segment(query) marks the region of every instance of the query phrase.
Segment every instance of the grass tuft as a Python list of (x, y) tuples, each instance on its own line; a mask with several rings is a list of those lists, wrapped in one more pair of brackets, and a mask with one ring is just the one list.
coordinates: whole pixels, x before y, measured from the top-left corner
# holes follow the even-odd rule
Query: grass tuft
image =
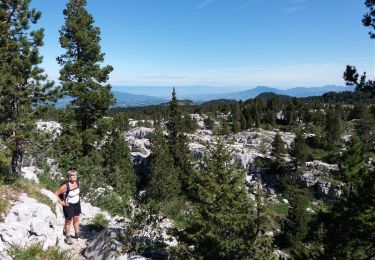
[(66, 251), (61, 251), (56, 247), (49, 247), (45, 252), (43, 249), (41, 245), (40, 244), (36, 244), (26, 248), (13, 248), (10, 250), (10, 254), (14, 260), (27, 260), (31, 259), (42, 260), (67, 260), (72, 259), (68, 252)]

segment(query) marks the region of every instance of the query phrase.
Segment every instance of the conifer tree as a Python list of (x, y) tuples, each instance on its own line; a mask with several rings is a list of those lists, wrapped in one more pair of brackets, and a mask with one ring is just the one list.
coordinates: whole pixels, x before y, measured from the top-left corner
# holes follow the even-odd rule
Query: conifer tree
[(188, 150), (187, 143), (187, 138), (183, 130), (183, 123), (182, 112), (179, 106), (178, 101), (176, 95), (175, 89), (173, 87), (172, 98), (169, 105), (169, 117), (167, 125), (168, 135), (168, 144), (170, 152), (173, 158), (175, 167), (177, 172), (179, 172), (179, 179), (181, 183), (183, 191), (187, 192), (188, 194), (191, 187), (191, 183), (193, 176), (193, 169), (190, 161), (191, 157), (190, 151)]
[(89, 154), (91, 141), (90, 130), (98, 119), (103, 116), (108, 109), (110, 105), (114, 104), (114, 100), (110, 91), (112, 87), (108, 84), (104, 84), (109, 80), (109, 73), (113, 70), (112, 66), (99, 67), (104, 60), (104, 53), (101, 52), (100, 39), (100, 29), (94, 26), (94, 20), (92, 16), (86, 9), (86, 0), (69, 0), (63, 13), (65, 17), (65, 22), (60, 31), (60, 40), (61, 47), (67, 51), (56, 59), (62, 67), (60, 74), (60, 80), (64, 92), (73, 98), (71, 105), (75, 112), (75, 116), (80, 131), (82, 135), (82, 148), (84, 156)]
[(150, 198), (156, 201), (161, 202), (166, 202), (180, 193), (180, 185), (178, 173), (175, 169), (174, 164), (173, 158), (169, 151), (168, 146), (160, 126), (157, 126), (151, 140), (151, 150), (152, 150), (150, 166), (150, 177), (147, 189), (147, 193)]
[(349, 144), (346, 151), (343, 156), (343, 164), (344, 176), (347, 182), (350, 183), (354, 181), (353, 177), (357, 175), (356, 174), (362, 166), (361, 163), (362, 161), (363, 163), (362, 144), (359, 138), (356, 134), (353, 134), (350, 139)]
[(272, 155), (275, 156), (276, 160), (280, 160), (283, 154), (284, 154), (287, 152), (285, 146), (285, 144), (281, 137), (279, 133), (277, 133), (274, 138), (273, 142), (272, 143)]
[(252, 205), (248, 198), (244, 183), (244, 174), (237, 171), (236, 167), (231, 162), (232, 157), (222, 140), (218, 139), (216, 144), (208, 148), (195, 183), (197, 190), (197, 209), (190, 221), (189, 226), (184, 231), (187, 238), (188, 242), (196, 246), (194, 253), (205, 259), (244, 259), (250, 255), (255, 238), (252, 213)]
[(45, 83), (47, 79), (43, 69), (38, 66), (42, 62), (42, 58), (39, 52), (39, 48), (43, 45), (44, 29), (37, 29), (33, 31), (30, 28), (30, 24), (36, 24), (41, 16), (41, 12), (34, 9), (30, 10), (30, 0), (3, 0), (0, 3), (0, 102), (0, 111), (1, 133), (11, 149), (12, 153), (11, 169), (13, 174), (19, 174), (21, 169), (22, 162), (26, 144), (29, 140), (28, 134), (33, 126), (30, 120), (34, 112), (32, 106), (40, 102), (51, 100), (56, 96), (58, 89), (52, 90), (53, 84), (52, 82)]
[(129, 147), (124, 137), (119, 131), (115, 131), (112, 135), (111, 140), (104, 146), (103, 151), (104, 163), (106, 178), (107, 183), (113, 187), (116, 192), (127, 199), (132, 196), (135, 191), (136, 185), (136, 176), (134, 171), (130, 152)]
[(238, 103), (236, 103), (233, 108), (231, 112), (232, 131), (235, 134), (241, 131), (241, 112), (240, 107)]
[(375, 256), (374, 231), (375, 207), (375, 171), (366, 171), (363, 167), (357, 176), (358, 180), (354, 185), (352, 191), (344, 194), (341, 198), (334, 201), (333, 206), (330, 210), (327, 216), (324, 217), (327, 233), (325, 239), (325, 246), (324, 259), (373, 259)]
[(326, 142), (328, 146), (331, 150), (335, 150), (340, 142), (342, 129), (341, 116), (337, 109), (330, 108), (327, 112), (325, 120), (325, 130), (324, 128), (325, 134)]
[(280, 243), (284, 248), (288, 248), (293, 256), (297, 258), (301, 258), (303, 254), (304, 248), (302, 243), (308, 233), (308, 227), (309, 219), (305, 208), (302, 203), (301, 195), (297, 194), (293, 194), (290, 200), (291, 208), (289, 209), (287, 217), (283, 226), (281, 236)]
[(307, 156), (307, 148), (306, 144), (305, 139), (302, 132), (300, 131), (298, 131), (294, 140), (291, 146), (291, 155), (295, 158), (294, 160), (294, 164), (296, 171), (300, 165), (301, 166), (305, 163)]

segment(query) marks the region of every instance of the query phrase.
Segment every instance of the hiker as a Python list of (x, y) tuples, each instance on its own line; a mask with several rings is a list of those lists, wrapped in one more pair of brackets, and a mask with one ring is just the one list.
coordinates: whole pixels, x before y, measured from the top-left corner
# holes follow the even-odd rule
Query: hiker
[(64, 234), (66, 237), (65, 242), (70, 245), (73, 243), (72, 239), (70, 235), (70, 227), (71, 221), (73, 218), (73, 225), (75, 232), (75, 238), (80, 238), (79, 227), (79, 216), (81, 212), (80, 198), (79, 195), (80, 191), (79, 188), (79, 184), (77, 180), (77, 170), (69, 170), (67, 174), (68, 180), (63, 183), (60, 187), (55, 193), (58, 198), (58, 202), (63, 206), (63, 210), (65, 219)]

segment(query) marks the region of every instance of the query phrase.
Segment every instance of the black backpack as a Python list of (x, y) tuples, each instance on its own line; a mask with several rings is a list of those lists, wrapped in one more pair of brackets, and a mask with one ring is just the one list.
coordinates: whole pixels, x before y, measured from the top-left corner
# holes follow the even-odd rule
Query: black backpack
[[(63, 193), (59, 194), (59, 198), (63, 201), (65, 201), (70, 191), (70, 187), (69, 182), (70, 181), (66, 180), (60, 184), (60, 188), (62, 185), (66, 185), (67, 187), (67, 189), (65, 193)], [(77, 179), (76, 183), (77, 181), (77, 188), (79, 188), (79, 183)]]

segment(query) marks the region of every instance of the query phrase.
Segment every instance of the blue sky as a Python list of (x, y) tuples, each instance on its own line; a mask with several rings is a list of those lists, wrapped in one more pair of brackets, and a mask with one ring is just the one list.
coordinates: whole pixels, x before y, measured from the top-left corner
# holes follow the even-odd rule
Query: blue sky
[[(100, 26), (102, 51), (106, 54), (104, 64), (110, 64), (115, 68), (110, 77), (110, 83), (116, 86), (125, 85), (141, 85), (145, 86), (160, 85), (172, 86), (185, 85), (236, 86), (252, 87), (260, 85), (274, 86), (282, 88), (301, 86), (311, 87), (331, 84), (344, 85), (342, 74), (347, 64), (356, 65), (360, 71), (366, 71), (371, 78), (375, 75), (375, 40), (370, 40), (367, 34), (368, 28), (363, 27), (361, 21), (363, 14), (367, 11), (362, 0), (107, 0), (88, 0), (88, 9), (94, 17), (96, 26)], [(38, 25), (45, 28), (45, 45), (41, 50), (44, 60), (43, 66), (51, 79), (56, 80), (60, 72), (55, 58), (63, 52), (58, 43), (58, 31), (64, 22), (63, 10), (67, 1), (57, 0), (33, 0), (31, 5), (44, 13)]]

